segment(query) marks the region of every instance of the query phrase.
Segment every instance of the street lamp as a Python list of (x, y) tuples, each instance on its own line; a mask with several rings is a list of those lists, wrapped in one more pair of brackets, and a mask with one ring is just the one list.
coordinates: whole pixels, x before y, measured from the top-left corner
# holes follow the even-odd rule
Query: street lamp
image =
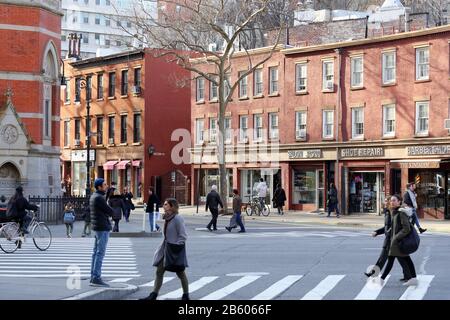
[(204, 149), (206, 145), (204, 141), (201, 146), (200, 164), (198, 173), (197, 186), (197, 207), (196, 212), (197, 214), (199, 209), (200, 195), (199, 191), (200, 185), (200, 176), (201, 172), (202, 160)]

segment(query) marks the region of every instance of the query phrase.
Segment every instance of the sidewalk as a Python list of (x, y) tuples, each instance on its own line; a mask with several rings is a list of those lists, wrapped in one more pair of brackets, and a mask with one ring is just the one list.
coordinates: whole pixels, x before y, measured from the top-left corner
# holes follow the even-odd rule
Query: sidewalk
[[(319, 213), (302, 211), (285, 211), (285, 215), (278, 215), (275, 209), (271, 209), (271, 213), (268, 217), (260, 216), (246, 216), (244, 212), (246, 221), (247, 220), (294, 223), (309, 225), (325, 225), (337, 227), (349, 227), (360, 228), (377, 229), (383, 226), (385, 217), (371, 214), (363, 214), (341, 215), (339, 219), (333, 214), (329, 219), (326, 212)], [(429, 220), (421, 219), (420, 222), (421, 226), (431, 232), (439, 232), (450, 233), (450, 220)], [(180, 207), (180, 213), (184, 215), (201, 216), (210, 216), (210, 213), (204, 212), (204, 206), (199, 207), (199, 214), (196, 213), (196, 206)]]

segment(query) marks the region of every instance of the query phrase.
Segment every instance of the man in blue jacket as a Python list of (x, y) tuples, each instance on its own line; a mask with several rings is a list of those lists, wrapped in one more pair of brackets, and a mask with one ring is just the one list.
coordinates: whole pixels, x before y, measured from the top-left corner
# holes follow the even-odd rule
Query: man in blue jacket
[(91, 266), (91, 277), (90, 286), (100, 286), (107, 287), (110, 286), (101, 279), (101, 273), (102, 265), (105, 254), (110, 231), (112, 229), (109, 217), (112, 217), (113, 211), (108, 205), (105, 198), (105, 194), (107, 189), (107, 185), (103, 178), (99, 178), (94, 181), (94, 186), (96, 190), (90, 197), (90, 208), (92, 228), (95, 232), (95, 241)]

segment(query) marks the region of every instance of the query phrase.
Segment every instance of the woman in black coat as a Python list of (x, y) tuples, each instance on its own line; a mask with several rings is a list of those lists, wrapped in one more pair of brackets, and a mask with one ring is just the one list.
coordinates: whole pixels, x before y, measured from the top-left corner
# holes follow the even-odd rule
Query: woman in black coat
[(114, 222), (114, 226), (112, 232), (119, 232), (119, 222), (126, 211), (126, 207), (123, 198), (118, 190), (115, 190), (113, 195), (109, 197), (108, 203), (111, 208), (113, 209), (113, 213), (112, 218)]
[(272, 200), (274, 205), (278, 210), (278, 214), (282, 215), (284, 214), (283, 210), (283, 206), (285, 205), (286, 198), (286, 194), (284, 189), (281, 186), (281, 184), (278, 184), (276, 189), (274, 193), (274, 196)]

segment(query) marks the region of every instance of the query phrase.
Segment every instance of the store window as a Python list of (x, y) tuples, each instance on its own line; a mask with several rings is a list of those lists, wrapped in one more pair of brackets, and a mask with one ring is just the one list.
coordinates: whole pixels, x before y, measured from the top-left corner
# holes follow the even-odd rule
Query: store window
[(240, 176), (241, 180), (241, 197), (244, 203), (248, 203), (252, 197), (257, 196), (256, 188), (259, 183), (261, 178), (263, 178), (268, 188), (268, 191), (266, 195), (265, 203), (271, 205), (271, 200), (273, 197), (273, 193), (277, 184), (281, 182), (281, 169), (257, 169), (255, 170), (241, 170)]
[(445, 173), (433, 171), (424, 170), (422, 171), (412, 171), (413, 176), (411, 180), (416, 182), (416, 186), (417, 202), (420, 210), (423, 210), (426, 216), (430, 216), (436, 219), (444, 219), (444, 208), (445, 186)]
[[(200, 176), (199, 193), (202, 202), (206, 202), (206, 196), (211, 190), (212, 185), (217, 185), (217, 191), (220, 195), (220, 177), (218, 169), (205, 169), (200, 171)], [(233, 178), (232, 169), (227, 169), (227, 192), (230, 202), (232, 197), (232, 192)]]
[(384, 200), (385, 193), (384, 190), (384, 173), (380, 172), (349, 172), (349, 213), (378, 213)]
[(293, 204), (316, 204), (317, 200), (316, 170), (293, 169), (293, 193)]

